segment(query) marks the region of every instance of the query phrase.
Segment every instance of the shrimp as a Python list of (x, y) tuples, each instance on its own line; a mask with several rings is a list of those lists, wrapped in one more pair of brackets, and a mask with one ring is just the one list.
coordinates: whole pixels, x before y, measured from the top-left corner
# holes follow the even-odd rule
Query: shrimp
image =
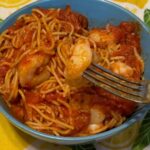
[(110, 66), (110, 70), (113, 71), (113, 72), (123, 76), (127, 78), (128, 78), (132, 77), (133, 73), (133, 69), (129, 66), (126, 64), (122, 62), (113, 62), (115, 63), (111, 63)]
[(90, 123), (88, 126), (87, 131), (88, 133), (93, 134), (104, 131), (105, 129), (106, 131), (106, 126), (103, 125), (104, 120), (106, 119), (106, 115), (105, 114), (101, 108), (100, 109), (98, 105), (93, 107), (92, 107), (90, 111), (91, 116)]
[(81, 77), (82, 74), (91, 63), (92, 61), (92, 49), (90, 48), (90, 44), (88, 40), (83, 39), (79, 39), (77, 42), (72, 48), (73, 51), (71, 56), (68, 61), (66, 67), (66, 78), (69, 79), (75, 79), (79, 77)]
[(18, 65), (19, 80), (20, 84), (22, 87), (31, 88), (41, 83), (46, 80), (50, 77), (50, 73), (46, 68), (45, 66), (48, 64), (50, 58), (49, 57), (49, 56), (44, 53), (41, 52), (37, 52), (37, 53), (29, 55), (24, 57)]
[(111, 44), (116, 43), (116, 39), (115, 35), (111, 32), (106, 31), (108, 30), (102, 29), (92, 29), (89, 33), (89, 38), (95, 42), (96, 42), (97, 45), (101, 47), (104, 47)]
[(112, 109), (109, 109), (110, 114), (109, 112), (108, 114), (108, 108), (103, 107), (99, 105), (96, 105), (91, 108), (91, 118), (90, 123), (87, 128), (86, 132), (90, 133), (91, 134), (95, 134), (106, 130), (113, 127), (117, 126), (123, 122), (124, 120), (124, 118), (122, 119), (121, 115), (117, 113), (117, 112)]

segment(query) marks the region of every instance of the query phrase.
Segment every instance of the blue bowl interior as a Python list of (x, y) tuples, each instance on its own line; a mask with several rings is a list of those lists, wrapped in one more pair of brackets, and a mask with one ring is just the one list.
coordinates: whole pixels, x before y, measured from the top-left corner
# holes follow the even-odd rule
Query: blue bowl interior
[[(91, 28), (93, 27), (104, 26), (109, 23), (115, 24), (116, 25), (123, 21), (134, 21), (139, 22), (139, 23), (141, 27), (141, 43), (143, 51), (142, 52), (143, 57), (145, 61), (145, 65), (144, 78), (146, 79), (150, 79), (150, 53), (149, 46), (150, 36), (149, 31), (139, 19), (128, 11), (117, 5), (110, 2), (97, 0), (42, 0), (29, 5), (21, 9), (13, 14), (5, 20), (2, 24), (0, 28), (0, 32), (4, 31), (6, 29), (13, 24), (20, 15), (31, 12), (32, 8), (40, 7), (49, 8), (64, 8), (68, 3), (72, 8), (73, 10), (78, 12), (88, 17), (89, 23), (89, 27)], [(21, 123), (11, 116), (8, 109), (1, 99), (0, 101), (0, 105), (1, 105), (0, 109), (1, 111), (9, 120), (11, 122), (17, 127), (29, 134), (38, 138), (51, 142), (61, 144), (76, 144), (83, 143), (91, 141), (98, 141), (104, 139), (113, 135), (119, 132), (128, 127), (135, 122), (136, 122), (139, 117), (144, 114), (144, 113), (149, 107), (148, 105), (136, 111), (136, 113), (131, 116), (127, 121), (118, 127), (115, 128), (105, 132), (90, 136), (84, 137), (58, 137), (51, 135), (49, 135), (33, 130), (30, 128)]]

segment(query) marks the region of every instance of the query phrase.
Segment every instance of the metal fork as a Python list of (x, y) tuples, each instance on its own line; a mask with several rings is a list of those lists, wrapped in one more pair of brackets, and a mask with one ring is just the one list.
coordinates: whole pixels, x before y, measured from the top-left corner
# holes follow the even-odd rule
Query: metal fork
[(143, 81), (137, 82), (129, 81), (129, 80), (117, 74), (110, 71), (111, 70), (106, 69), (103, 67), (93, 63), (94, 64), (91, 64), (89, 68), (84, 71), (83, 76), (85, 78), (96, 85), (122, 98), (133, 101), (135, 102), (144, 104), (145, 103), (150, 103), (150, 81), (146, 80), (141, 80)]

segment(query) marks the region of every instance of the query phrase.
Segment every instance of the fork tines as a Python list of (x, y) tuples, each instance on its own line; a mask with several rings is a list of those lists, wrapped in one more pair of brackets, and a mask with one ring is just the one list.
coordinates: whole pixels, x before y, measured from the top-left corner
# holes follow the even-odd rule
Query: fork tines
[(100, 87), (114, 94), (123, 98), (126, 99), (140, 103), (147, 103), (146, 94), (147, 96), (147, 82), (145, 81), (136, 82), (130, 81), (127, 79), (117, 74), (110, 71), (111, 70), (106, 69), (103, 67), (96, 64), (91, 64), (89, 68), (83, 73), (83, 77), (84, 77), (88, 80), (95, 84), (95, 85)]

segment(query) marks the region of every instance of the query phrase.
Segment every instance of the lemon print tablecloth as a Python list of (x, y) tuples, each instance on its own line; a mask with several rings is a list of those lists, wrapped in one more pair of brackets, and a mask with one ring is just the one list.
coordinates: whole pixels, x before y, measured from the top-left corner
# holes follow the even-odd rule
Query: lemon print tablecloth
[[(0, 150), (71, 150), (72, 148), (70, 147), (57, 145), (38, 140), (25, 134), (17, 129), (9, 123), (7, 119), (1, 114), (0, 115)], [(139, 123), (136, 123), (129, 128), (115, 136), (104, 141), (99, 143), (94, 143), (95, 148), (98, 150), (131, 150), (131, 147), (135, 138), (136, 138), (138, 129), (139, 127)], [(112, 0), (113, 2), (118, 4), (124, 7), (129, 10), (143, 20), (145, 18), (143, 18), (145, 10), (146, 10), (150, 9), (150, 0)], [(0, 21), (2, 21), (12, 13), (18, 9), (26, 5), (35, 1), (37, 0), (0, 0)], [(81, 149), (85, 150), (86, 148), (83, 146), (77, 146), (76, 149)], [(144, 20), (147, 21), (150, 25), (150, 17), (149, 20)], [(150, 150), (150, 146), (145, 149)], [(87, 148), (88, 150), (90, 147)]]

